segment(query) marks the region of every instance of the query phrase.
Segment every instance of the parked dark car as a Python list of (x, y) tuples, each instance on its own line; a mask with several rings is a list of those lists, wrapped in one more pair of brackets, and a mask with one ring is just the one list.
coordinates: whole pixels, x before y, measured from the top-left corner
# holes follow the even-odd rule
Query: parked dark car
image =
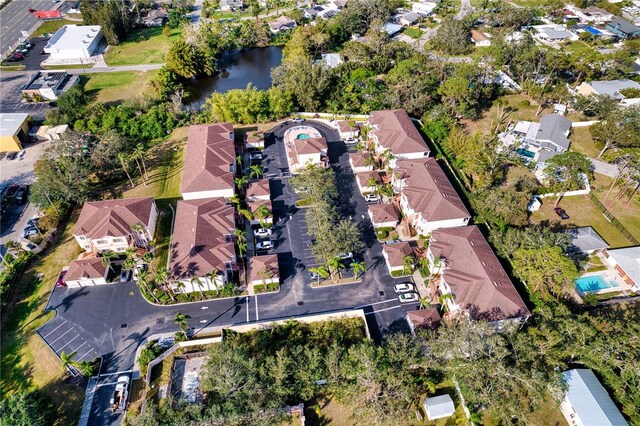
[(11, 197), (15, 195), (17, 192), (19, 188), (20, 187), (16, 184), (13, 184), (8, 187), (6, 194), (7, 197)]
[(16, 193), (16, 201), (20, 204), (24, 204), (27, 200), (28, 196), (29, 186), (22, 186), (24, 187), (20, 187)]
[(569, 219), (569, 216), (564, 209), (557, 207), (555, 209), (554, 207), (554, 211), (562, 220), (566, 220)]
[(16, 152), (9, 152), (11, 153), (7, 154), (6, 158), (7, 160), (11, 160), (15, 159), (18, 153)]
[(56, 287), (66, 287), (67, 285), (64, 279), (67, 273), (67, 270), (62, 270), (64, 271), (61, 271), (56, 282)]

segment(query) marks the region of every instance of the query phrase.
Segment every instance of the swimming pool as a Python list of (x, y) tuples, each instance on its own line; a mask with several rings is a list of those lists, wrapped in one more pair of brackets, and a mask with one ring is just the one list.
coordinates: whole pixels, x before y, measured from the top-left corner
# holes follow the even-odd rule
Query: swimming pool
[(309, 139), (312, 137), (309, 134), (305, 133), (301, 133), (296, 136), (296, 139)]
[(586, 31), (594, 35), (601, 35), (602, 33), (598, 30), (592, 27), (588, 26), (584, 27), (583, 29)]
[(583, 293), (591, 292), (595, 292), (619, 286), (617, 282), (613, 281), (607, 281), (603, 276), (599, 275), (594, 275), (590, 276), (582, 277), (576, 280), (576, 286), (579, 291)]
[(518, 150), (517, 148), (517, 153), (522, 156), (533, 159), (534, 157), (535, 159), (535, 153), (531, 151), (527, 150), (523, 148), (519, 148)]

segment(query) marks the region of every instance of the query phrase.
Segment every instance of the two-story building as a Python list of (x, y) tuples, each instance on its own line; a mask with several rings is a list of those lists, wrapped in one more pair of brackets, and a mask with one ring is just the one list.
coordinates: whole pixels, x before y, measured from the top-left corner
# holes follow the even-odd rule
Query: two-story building
[(531, 315), (506, 272), (477, 226), (472, 225), (456, 228), (438, 229), (431, 234), (427, 252), (432, 279), (428, 287), (433, 300), (442, 300), (446, 311), (453, 315), (464, 314), (475, 320), (485, 320), (491, 322), (510, 320), (522, 321)]
[(540, 122), (519, 121), (514, 127), (506, 133), (500, 136), (503, 144), (508, 145), (516, 144), (514, 147), (517, 154), (527, 161), (533, 160), (541, 163), (551, 158), (568, 150), (570, 145), (569, 135), (572, 125), (571, 121), (559, 114), (546, 114), (541, 117)]
[(620, 17), (616, 17), (608, 23), (604, 28), (610, 31), (614, 34), (619, 38), (624, 40), (630, 38), (640, 37), (640, 27)]
[(349, 156), (349, 162), (352, 170), (354, 174), (357, 173), (369, 172), (373, 171), (373, 163), (371, 154), (367, 153), (350, 153)]
[(83, 207), (74, 230), (74, 237), (82, 249), (89, 252), (101, 253), (107, 250), (120, 253), (131, 247), (148, 248), (149, 242), (153, 239), (158, 215), (156, 206), (152, 197), (133, 198), (86, 202)]
[(276, 254), (266, 254), (268, 255), (252, 256), (249, 261), (248, 282), (251, 285), (255, 285), (277, 283), (279, 282), (279, 266), (277, 256)]
[(399, 204), (408, 223), (420, 234), (425, 236), (437, 229), (464, 226), (470, 222), (471, 215), (453, 187), (443, 170), (434, 158), (425, 158), (416, 160), (404, 160), (398, 161), (397, 166), (393, 173), (392, 184), (395, 192), (400, 193)]
[(369, 117), (368, 124), (371, 129), (369, 133), (369, 137), (373, 142), (375, 151), (378, 155), (383, 157), (389, 154), (392, 158), (388, 161), (391, 168), (395, 168), (395, 161), (405, 159), (415, 159), (429, 157), (430, 151), (417, 129), (405, 110), (396, 109), (398, 110), (391, 110), (373, 111)]
[(327, 155), (328, 147), (326, 139), (314, 128), (309, 126), (297, 126), (286, 130), (283, 137), (290, 171), (292, 174), (296, 174), (303, 168), (308, 165), (318, 165), (326, 168), (328, 159)]
[(177, 292), (188, 292), (214, 290), (224, 285), (233, 271), (237, 269), (234, 237), (235, 221), (235, 209), (222, 198), (210, 199), (182, 200), (177, 203), (173, 236), (171, 241), (169, 257), (169, 275), (172, 287)]
[(231, 123), (203, 125), (194, 125), (189, 127), (187, 144), (186, 148), (181, 192), (184, 200), (205, 199), (223, 197), (232, 197), (234, 193), (234, 180), (236, 156), (234, 141), (234, 130)]

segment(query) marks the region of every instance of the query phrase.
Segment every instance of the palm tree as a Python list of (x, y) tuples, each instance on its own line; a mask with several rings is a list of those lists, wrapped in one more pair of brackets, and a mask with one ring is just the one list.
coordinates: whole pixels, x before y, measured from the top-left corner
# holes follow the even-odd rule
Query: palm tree
[(433, 262), (433, 267), (436, 271), (437, 270), (436, 274), (438, 274), (441, 272), (443, 265), (443, 260), (440, 258), (435, 258)]
[(94, 363), (89, 361), (80, 361), (82, 362), (73, 363), (74, 367), (76, 367), (82, 376), (87, 377), (93, 376), (95, 368), (94, 367)]
[(212, 270), (205, 274), (204, 277), (208, 282), (208, 286), (210, 290), (212, 285), (216, 292), (216, 297), (219, 293), (219, 290), (217, 281), (220, 272), (217, 268), (213, 267)]
[(242, 169), (242, 157), (243, 156), (239, 155), (237, 156), (236, 157), (236, 162), (238, 167), (238, 171), (241, 171)]
[(376, 167), (376, 163), (377, 163), (375, 159), (372, 155), (367, 155), (362, 163), (366, 166), (370, 166), (374, 168)]
[(362, 141), (358, 141), (355, 145), (355, 149), (359, 152), (362, 152), (366, 150), (366, 146)]
[(238, 242), (241, 242), (246, 243), (246, 233), (241, 229), (236, 228), (234, 231), (234, 234)]
[(141, 162), (144, 170), (144, 174), (146, 178), (148, 180), (148, 176), (145, 161), (144, 163), (144, 158), (145, 150), (143, 145), (141, 144), (137, 144), (133, 152), (133, 155), (140, 159)]
[(175, 298), (173, 294), (173, 290), (169, 284), (169, 276), (168, 271), (164, 268), (160, 268), (156, 273), (156, 281), (170, 296), (171, 300), (175, 302)]
[(140, 286), (144, 286), (144, 287), (147, 291), (153, 298), (156, 303), (158, 303), (159, 302), (157, 298), (149, 286), (149, 272), (146, 270), (140, 270), (137, 274), (137, 285)]
[(425, 256), (421, 256), (418, 258), (418, 262), (417, 262), (420, 268), (428, 275), (429, 273), (429, 264), (428, 260)]
[(247, 209), (238, 209), (238, 214), (242, 215), (244, 217), (248, 220), (250, 221), (253, 220), (254, 217), (251, 211)]
[(112, 260), (118, 257), (118, 255), (114, 252), (110, 250), (106, 250), (102, 252), (102, 254), (101, 261), (102, 265), (108, 269), (110, 269), (112, 265)]
[(317, 279), (317, 283), (319, 283), (320, 279), (321, 278), (325, 279), (329, 277), (330, 276), (330, 272), (328, 271), (326, 266), (322, 265), (318, 266), (318, 267), (309, 269), (309, 272), (316, 273), (318, 277)]
[(153, 260), (154, 258), (154, 256), (153, 252), (147, 252), (143, 254), (142, 259), (146, 264), (150, 264)]
[(249, 181), (248, 177), (243, 175), (243, 176), (234, 179), (236, 186), (237, 187), (239, 191), (244, 191), (246, 185), (247, 185)]
[(420, 309), (429, 309), (427, 308), (431, 307), (431, 298), (427, 296), (426, 297), (422, 297), (419, 299), (420, 305)]
[(176, 289), (180, 291), (179, 292), (184, 294), (185, 293), (184, 291), (186, 287), (186, 283), (185, 285), (184, 281), (177, 281), (175, 284)]
[(342, 263), (340, 258), (338, 257), (332, 257), (327, 263), (328, 268), (332, 275), (339, 273), (340, 270), (345, 268), (344, 264)]
[(138, 158), (135, 154), (136, 153), (132, 153), (130, 157), (130, 158), (134, 160), (141, 176), (143, 180), (143, 184), (146, 186), (147, 185), (146, 178), (142, 170), (142, 168)]
[(144, 240), (146, 244), (144, 245), (148, 247), (147, 234), (145, 225), (139, 222), (131, 226), (132, 231), (136, 233), (140, 238)]
[(455, 296), (451, 293), (446, 293), (439, 296), (439, 303), (442, 307), (443, 311), (447, 312), (449, 311), (449, 307), (447, 303), (445, 302), (449, 301), (453, 302), (455, 300)]
[(403, 257), (403, 271), (405, 274), (409, 274), (413, 271), (414, 265), (414, 257), (409, 255)]
[(349, 265), (353, 270), (354, 274), (356, 278), (365, 273), (367, 269), (364, 261), (360, 261), (362, 262), (353, 262)]
[(189, 325), (188, 320), (192, 318), (188, 315), (179, 312), (175, 314), (174, 323), (178, 325), (182, 332), (186, 334), (187, 331), (191, 328)]
[(250, 172), (249, 177), (251, 178), (256, 177), (254, 178), (259, 178), (263, 176), (264, 172), (263, 171), (262, 166), (258, 165), (251, 165), (250, 168)]
[(235, 194), (232, 196), (227, 198), (227, 200), (237, 207), (240, 203), (241, 202), (240, 197), (236, 194)]
[(119, 161), (120, 159), (121, 166), (125, 173), (130, 183), (132, 188), (136, 187), (135, 186), (134, 182), (133, 182), (128, 170), (126, 163), (127, 158), (125, 154), (123, 153), (119, 153), (118, 156)]
[(70, 366), (74, 366), (75, 362), (73, 359), (77, 354), (77, 352), (67, 353), (63, 350), (60, 354), (60, 358), (63, 364), (63, 371), (67, 369)]
[(203, 286), (204, 288), (204, 284), (202, 281), (199, 277), (194, 277), (191, 279), (191, 283), (194, 288), (195, 288), (194, 284), (196, 284), (198, 286), (200, 294), (201, 294), (201, 298), (204, 299), (204, 294), (202, 290)]
[(257, 217), (261, 226), (264, 227), (264, 219), (269, 218), (271, 215), (271, 211), (264, 205), (260, 205), (256, 210), (254, 213), (254, 216)]

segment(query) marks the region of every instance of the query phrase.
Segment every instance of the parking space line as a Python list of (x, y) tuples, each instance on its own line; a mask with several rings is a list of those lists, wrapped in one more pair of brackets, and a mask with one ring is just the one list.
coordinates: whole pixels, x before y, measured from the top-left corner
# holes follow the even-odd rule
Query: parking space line
[(84, 355), (77, 359), (80, 360), (84, 358), (84, 357), (90, 353), (93, 349), (89, 349), (89, 351), (87, 351)]
[(64, 348), (80, 336), (78, 333), (77, 335), (68, 342), (59, 348), (58, 350), (62, 350)]
[(45, 338), (47, 337), (61, 327), (67, 322), (65, 321), (64, 320), (62, 324), (61, 324), (53, 330), (43, 337), (43, 339), (47, 339)]
[(60, 336), (55, 340), (52, 342), (49, 343), (51, 344), (49, 345), (54, 346), (52, 345), (63, 337), (68, 333), (74, 329), (72, 328), (71, 328), (68, 330)]
[(75, 351), (72, 352), (76, 352), (85, 345), (87, 344), (87, 341), (83, 342), (80, 346), (73, 350)]
[(377, 313), (391, 310), (399, 308), (400, 308), (404, 305), (399, 305), (395, 306), (378, 310), (369, 312), (366, 312), (365, 315), (369, 315)]
[(355, 307), (353, 308), (356, 309), (360, 309), (364, 307), (370, 306), (387, 303), (390, 302), (399, 300), (396, 298), (391, 298), (393, 299), (389, 299), (382, 301), (371, 303)]

